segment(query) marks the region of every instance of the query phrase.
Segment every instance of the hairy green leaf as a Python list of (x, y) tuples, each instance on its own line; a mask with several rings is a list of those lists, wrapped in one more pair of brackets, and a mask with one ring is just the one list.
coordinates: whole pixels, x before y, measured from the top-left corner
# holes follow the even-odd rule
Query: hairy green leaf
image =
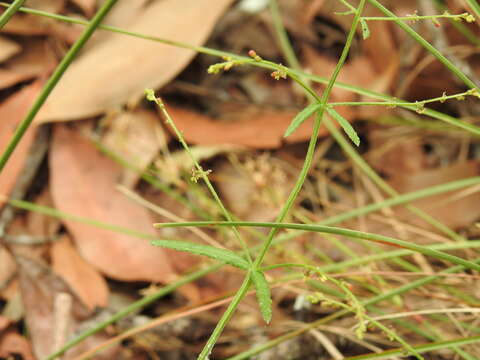
[(287, 137), (293, 133), (302, 123), (316, 112), (321, 106), (320, 104), (316, 103), (312, 103), (297, 114), (292, 121), (286, 130), (283, 137)]
[(359, 147), (360, 141), (360, 139), (358, 135), (354, 129), (349, 122), (333, 109), (332, 110), (331, 108), (327, 110), (330, 115), (339, 123), (344, 131), (355, 145)]
[(251, 278), (255, 287), (256, 291), (257, 300), (259, 304), (260, 310), (264, 320), (267, 324), (271, 321), (272, 315), (272, 303), (270, 289), (269, 285), (262, 271), (253, 270), (251, 273)]
[(218, 248), (211, 246), (194, 243), (175, 240), (155, 240), (150, 243), (153, 245), (191, 253), (199, 255), (203, 255), (209, 257), (245, 270), (249, 270), (249, 263), (243, 258), (231, 251)]

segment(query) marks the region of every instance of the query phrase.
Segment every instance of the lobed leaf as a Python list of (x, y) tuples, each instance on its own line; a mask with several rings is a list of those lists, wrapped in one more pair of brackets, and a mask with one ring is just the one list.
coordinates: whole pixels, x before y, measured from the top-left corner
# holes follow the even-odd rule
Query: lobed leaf
[(272, 303), (270, 290), (269, 285), (265, 277), (263, 272), (256, 270), (252, 270), (250, 274), (251, 274), (251, 278), (255, 287), (256, 291), (257, 300), (259, 304), (260, 310), (264, 320), (267, 324), (271, 321), (272, 315)]
[(344, 131), (355, 145), (359, 147), (360, 141), (360, 139), (358, 135), (354, 129), (348, 121), (344, 118), (336, 111), (335, 110), (331, 108), (327, 110), (330, 115), (338, 122)]
[(302, 123), (316, 112), (321, 106), (319, 103), (313, 103), (306, 107), (296, 115), (286, 130), (283, 137), (287, 137), (291, 135)]
[(249, 263), (243, 258), (231, 251), (218, 248), (211, 246), (200, 244), (194, 243), (175, 240), (155, 240), (151, 242), (152, 245), (162, 247), (168, 248), (180, 251), (183, 251), (199, 255), (203, 255), (209, 257), (245, 270), (248, 270), (250, 267)]

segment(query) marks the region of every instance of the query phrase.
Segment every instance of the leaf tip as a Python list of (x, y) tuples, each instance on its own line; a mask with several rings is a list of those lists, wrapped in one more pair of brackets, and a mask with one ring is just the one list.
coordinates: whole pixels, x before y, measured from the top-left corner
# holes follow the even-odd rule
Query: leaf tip
[(292, 134), (295, 130), (295, 128), (292, 128), (290, 125), (286, 130), (284, 134), (283, 133), (283, 138), (286, 138)]
[(272, 302), (270, 290), (269, 285), (263, 273), (257, 270), (251, 272), (251, 278), (256, 289), (257, 300), (259, 305), (260, 310), (263, 318), (266, 323), (269, 324), (272, 318)]

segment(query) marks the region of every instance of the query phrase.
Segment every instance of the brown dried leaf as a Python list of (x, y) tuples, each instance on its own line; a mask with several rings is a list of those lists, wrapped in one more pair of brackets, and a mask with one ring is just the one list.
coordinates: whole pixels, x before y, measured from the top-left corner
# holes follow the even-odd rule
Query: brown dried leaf
[(16, 84), (30, 79), (34, 77), (32, 74), (25, 73), (14, 71), (16, 70), (10, 70), (0, 69), (0, 89), (4, 89), (12, 86)]
[(15, 42), (3, 36), (0, 36), (0, 62), (2, 62), (19, 52), (21, 49), (20, 45), (19, 45)]
[[(23, 89), (11, 96), (0, 105), (0, 133), (0, 149), (5, 149), (11, 138), (14, 132), (16, 127), (26, 114), (38, 93), (41, 85), (37, 82), (23, 88)], [(28, 130), (15, 150), (5, 167), (2, 171), (0, 177), (0, 194), (4, 195), (8, 195), (12, 189), (23, 166), (30, 147), (34, 139), (36, 127), (32, 126)]]
[(65, 5), (65, 0), (51, 0), (47, 1), (41, 0), (29, 0), (27, 5), (31, 8), (37, 9), (43, 11), (53, 13), (58, 13), (62, 11)]
[(51, 248), (51, 254), (53, 270), (63, 278), (75, 292), (87, 307), (92, 310), (96, 307), (104, 307), (107, 305), (109, 292), (105, 279), (88, 263), (79, 255), (68, 237), (64, 236), (61, 240), (54, 242)]
[[(23, 306), (25, 310), (25, 318), (29, 331), (29, 335), (33, 345), (35, 354), (38, 359), (42, 359), (61, 346), (76, 333), (84, 330), (83, 321), (92, 315), (64, 281), (39, 259), (35, 260), (30, 257), (21, 256), (15, 253), (19, 267), (20, 277), (20, 286), (22, 294)], [(88, 348), (92, 348), (106, 341), (106, 335), (103, 331), (92, 335), (88, 339), (67, 352), (63, 359), (71, 359)], [(96, 358), (101, 359), (116, 358), (114, 354), (119, 347), (113, 347)]]
[(28, 39), (23, 42), (24, 51), (10, 59), (5, 64), (5, 69), (12, 70), (19, 73), (24, 73), (33, 76), (39, 76), (44, 75), (52, 70), (56, 64), (56, 57), (50, 44), (44, 39)]
[(11, 301), (15, 301), (15, 299), (19, 293), (18, 277), (16, 277), (5, 286), (6, 287), (1, 288), (0, 293), (0, 298), (8, 301), (7, 306), (3, 310), (3, 315), (10, 319), (19, 320), (23, 316), (21, 306), (19, 306), (19, 309), (13, 309), (14, 314), (11, 313), (11, 309), (8, 309), (8, 305), (9, 305)]
[[(35, 355), (40, 359), (44, 358), (49, 354), (54, 351), (54, 341), (60, 324), (58, 322), (68, 319), (60, 319), (55, 317), (55, 313), (54, 304), (56, 297), (62, 293), (66, 294), (70, 294), (70, 290), (66, 284), (45, 265), (36, 260), (21, 256), (15, 256), (19, 266), (20, 280), (20, 285), (25, 312), (25, 317), (29, 332), (32, 342)], [(68, 315), (72, 317), (72, 320), (86, 317), (88, 313), (82, 304), (71, 294), (73, 302), (70, 311)]]
[(53, 20), (35, 15), (31, 14), (18, 13), (10, 19), (7, 23), (1, 30), (3, 32), (18, 35), (24, 35), (28, 36), (35, 35), (45, 35), (49, 34)]
[[(291, 143), (304, 141), (310, 138), (312, 129), (313, 119), (306, 120), (292, 135), (287, 138), (283, 138), (283, 133), (297, 113), (293, 112), (284, 112), (256, 109), (246, 109), (240, 117), (234, 121), (229, 121), (215, 120), (207, 116), (188, 110), (173, 106), (169, 106), (168, 110), (176, 125), (182, 132), (187, 142), (203, 145), (224, 144), (240, 145), (255, 148), (277, 148), (284, 142)], [(327, 133), (326, 129), (322, 128), (319, 134), (324, 135)]]
[(7, 88), (20, 82), (44, 75), (51, 71), (54, 67), (56, 63), (56, 60), (51, 49), (45, 40), (41, 39), (36, 39), (32, 40), (27, 40), (23, 42), (24, 49), (21, 53), (8, 60), (0, 70), (0, 89)]
[[(480, 202), (480, 192), (471, 193), (461, 197), (455, 198), (459, 192), (454, 193), (450, 192), (443, 194), (429, 197), (425, 199), (415, 201), (413, 204), (426, 212), (444, 224), (454, 229), (470, 225), (480, 217), (480, 209), (478, 205)], [(479, 175), (479, 162), (470, 161), (432, 170), (425, 170), (414, 174), (406, 173), (397, 174), (391, 181), (391, 185), (398, 191), (404, 193), (418, 190), (432, 186), (465, 178)], [(422, 220), (403, 209), (398, 209), (398, 216), (416, 224), (429, 227)]]
[[(36, 212), (31, 211), (26, 214), (26, 220), (24, 225), (24, 229), (26, 229), (30, 235), (40, 238), (47, 238), (52, 239), (58, 232), (61, 226), (61, 223), (59, 219)], [(49, 207), (54, 207), (50, 192), (47, 186), (38, 196), (36, 196), (33, 202), (37, 205)]]
[[(149, 0), (137, 0), (133, 2), (129, 1), (129, 2), (120, 1), (113, 7), (105, 18), (102, 23), (110, 26), (114, 26), (124, 28), (131, 26), (132, 22), (139, 18), (142, 14), (144, 10), (145, 4), (149, 2)], [(85, 51), (112, 37), (114, 33), (105, 31), (95, 32), (95, 33), (85, 46), (83, 51)], [(75, 0), (78, 2), (85, 2), (91, 0)]]
[(16, 272), (17, 268), (14, 260), (10, 253), (9, 253), (5, 247), (0, 245), (0, 289), (3, 289), (13, 278)]
[[(0, 30), (3, 32), (21, 35), (25, 35), (29, 36), (34, 35), (46, 35), (50, 32), (52, 25), (54, 25), (56, 21), (48, 18), (31, 14), (27, 14), (19, 12), (7, 22), (7, 24)], [(62, 11), (64, 7), (65, 0), (51, 0), (47, 1), (41, 0), (30, 0), (27, 5), (29, 7), (48, 12), (58, 13)]]
[[(111, 125), (103, 141), (105, 145), (117, 155), (140, 170), (144, 170), (149, 165), (161, 148), (165, 147), (167, 142), (167, 135), (164, 131), (160, 123), (160, 119), (155, 113), (145, 110), (139, 109), (137, 110), (122, 113), (112, 121)], [(128, 169), (124, 169), (121, 183), (128, 187), (133, 187), (138, 180), (140, 172)]]
[(371, 145), (372, 151), (368, 156), (369, 163), (378, 171), (389, 177), (394, 177), (398, 174), (407, 174), (411, 175), (424, 170), (427, 166), (427, 162), (426, 155), (423, 149), (423, 141), (418, 137), (405, 135), (394, 133), (395, 129), (373, 128), (368, 133), (369, 142)]
[(0, 337), (0, 358), (13, 359), (20, 356), (23, 360), (35, 360), (31, 347), (27, 339), (16, 332), (12, 330), (3, 333)]
[[(217, 165), (214, 170), (215, 178), (218, 188), (229, 207), (233, 212), (237, 216), (248, 221), (272, 221), (278, 213), (278, 204), (273, 203), (272, 198), (283, 198), (283, 188), (288, 188), (284, 182), (279, 181), (279, 177), (274, 175), (279, 173), (278, 169), (275, 169), (273, 163), (267, 157), (257, 157), (259, 158), (249, 160), (250, 171), (247, 170), (247, 166), (240, 166), (240, 163), (234, 165), (230, 162), (224, 161)], [(266, 165), (268, 171), (263, 171), (259, 168)], [(251, 169), (254, 165), (256, 169)], [(284, 176), (282, 180), (286, 180)], [(277, 189), (281, 194), (278, 194)]]
[[(118, 165), (98, 152), (92, 144), (77, 132), (64, 125), (56, 125), (50, 156), (51, 178), (51, 191), (56, 207), (61, 211), (137, 230), (152, 235), (157, 234), (152, 226), (152, 221), (147, 211), (118, 192), (115, 187), (122, 170)], [(65, 219), (65, 223), (71, 232), (82, 257), (108, 276), (116, 279), (133, 281), (138, 280), (154, 281), (164, 283), (174, 279), (174, 271), (170, 260), (161, 248), (151, 246), (147, 240), (134, 238), (126, 235), (97, 228)]]
[(3, 331), (10, 325), (11, 321), (11, 320), (1, 315), (0, 316), (0, 334)]
[[(364, 56), (357, 56), (343, 66), (341, 71), (338, 77), (338, 81), (347, 83), (353, 85), (368, 87), (376, 80), (376, 75), (370, 62)], [(336, 60), (318, 52), (311, 46), (305, 45), (303, 48), (306, 67), (311, 69), (314, 74), (328, 78), (331, 76), (336, 65)], [(333, 88), (329, 101), (334, 102), (356, 101), (357, 95), (348, 90), (337, 88)], [(346, 109), (347, 111), (341, 114), (347, 119), (351, 120), (354, 113), (352, 109)]]
[[(399, 48), (396, 44), (393, 34), (392, 28), (392, 24), (387, 21), (372, 21), (367, 24), (370, 30), (370, 37), (362, 42), (362, 46), (365, 50), (366, 56), (373, 67), (375, 72), (380, 73), (388, 69), (391, 63), (395, 63), (398, 67), (399, 58), (398, 54), (399, 52)], [(381, 91), (380, 89), (373, 91)]]
[[(87, 16), (91, 16), (93, 13), (96, 6), (97, 1), (95, 0), (72, 0), (72, 2), (78, 6)], [(122, 4), (122, 2), (119, 3)]]
[[(37, 118), (38, 122), (71, 120), (99, 114), (109, 109), (115, 108), (129, 101), (141, 98), (145, 88), (158, 88), (170, 81), (179, 71), (185, 67), (194, 55), (194, 51), (138, 39), (122, 35), (114, 35), (108, 41), (100, 43), (81, 56), (69, 69), (54, 90)], [(151, 3), (128, 29), (145, 34), (149, 34), (176, 41), (181, 41), (199, 45), (205, 41), (217, 20), (233, 0), (218, 0), (214, 2), (207, 0), (166, 0)]]

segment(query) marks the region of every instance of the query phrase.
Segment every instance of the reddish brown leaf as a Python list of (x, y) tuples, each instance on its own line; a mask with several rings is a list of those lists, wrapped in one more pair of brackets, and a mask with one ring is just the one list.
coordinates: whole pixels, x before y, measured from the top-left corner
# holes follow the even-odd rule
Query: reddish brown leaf
[(56, 56), (50, 43), (44, 39), (40, 38), (28, 39), (28, 38), (22, 42), (23, 47), (23, 51), (9, 60), (5, 64), (5, 69), (21, 74), (24, 74), (32, 76), (41, 76), (46, 74), (53, 70), (57, 61)]
[[(309, 140), (312, 129), (313, 119), (306, 120), (292, 135), (287, 138), (283, 138), (284, 132), (296, 114), (295, 112), (281, 112), (256, 109), (252, 111), (245, 110), (240, 119), (232, 121), (225, 121), (227, 119), (215, 120), (204, 115), (188, 110), (173, 106), (169, 106), (168, 110), (178, 128), (182, 131), (187, 142), (203, 145), (224, 144), (230, 144), (246, 146), (254, 148), (278, 148), (284, 141), (289, 143)], [(323, 127), (320, 132), (323, 136), (327, 132)]]
[[(110, 128), (103, 141), (109, 149), (136, 168), (143, 171), (150, 164), (161, 148), (165, 147), (168, 137), (160, 123), (161, 119), (154, 113), (150, 111), (140, 109), (133, 111), (125, 112), (113, 119)], [(140, 175), (138, 171), (125, 169), (122, 178), (122, 184), (128, 187), (132, 187), (137, 181)]]
[[(39, 238), (52, 239), (58, 232), (61, 226), (61, 223), (59, 219), (37, 212), (27, 212), (25, 223), (23, 227), (31, 235)], [(50, 192), (47, 186), (38, 196), (36, 196), (33, 202), (37, 205), (49, 207), (54, 207)]]
[(52, 266), (55, 272), (61, 276), (70, 286), (89, 309), (93, 309), (96, 307), (105, 307), (107, 304), (109, 291), (105, 280), (97, 271), (79, 255), (66, 235), (61, 240), (54, 242), (51, 249)]
[[(26, 114), (30, 106), (33, 102), (40, 89), (39, 83), (35, 83), (25, 87), (20, 91), (11, 96), (0, 105), (0, 132), (0, 149), (5, 149), (11, 138), (17, 126)], [(0, 194), (4, 195), (8, 195), (12, 189), (22, 168), (35, 135), (36, 127), (30, 127), (17, 147), (0, 175)]]
[(65, 5), (65, 0), (51, 0), (47, 1), (41, 0), (29, 0), (28, 5), (29, 7), (43, 11), (53, 13), (58, 13), (62, 11)]
[(11, 322), (11, 320), (5, 317), (0, 315), (0, 332), (4, 331), (9, 325)]
[(45, 40), (36, 39), (34, 40), (27, 40), (23, 41), (23, 51), (4, 63), (4, 65), (0, 70), (0, 89), (7, 88), (20, 82), (44, 75), (50, 71), (54, 67), (56, 60), (50, 48)]
[(73, 0), (73, 4), (74, 2), (78, 7), (82, 9), (82, 10), (87, 16), (91, 16), (96, 6), (96, 0)]
[(407, 174), (411, 175), (421, 171), (427, 167), (427, 162), (426, 155), (422, 147), (423, 143), (420, 138), (401, 134), (395, 134), (393, 129), (377, 128), (371, 128), (368, 134), (369, 141), (372, 150), (368, 157), (369, 163), (378, 171), (389, 177), (394, 177), (399, 174)]
[(21, 50), (21, 48), (17, 43), (6, 38), (7, 37), (0, 36), (0, 62), (4, 61), (15, 54)]
[[(426, 212), (447, 226), (453, 228), (457, 228), (469, 225), (480, 217), (480, 209), (478, 205), (480, 202), (480, 193), (476, 192), (455, 199), (457, 193), (450, 192), (415, 201), (413, 204)], [(461, 163), (432, 170), (426, 170), (412, 174), (408, 173), (398, 174), (392, 179), (391, 184), (400, 192), (409, 192), (418, 190), (448, 182), (479, 175), (479, 162), (470, 161), (472, 162)], [(398, 216), (420, 225), (426, 226), (423, 221), (404, 209), (398, 209)]]
[[(131, 100), (142, 98), (145, 87), (158, 88), (170, 81), (180, 70), (184, 68), (195, 54), (190, 50), (174, 47), (121, 35), (114, 35), (107, 41), (102, 42), (85, 52), (69, 69), (54, 90), (37, 118), (38, 121), (60, 121), (76, 119), (99, 114), (109, 109), (117, 107)], [(191, 44), (201, 44), (205, 41), (219, 17), (233, 0), (165, 0), (150, 3), (127, 29), (141, 33), (154, 35), (171, 40), (187, 42)], [(124, 56), (127, 49), (129, 56)]]
[[(117, 191), (115, 187), (122, 170), (118, 165), (98, 152), (90, 142), (75, 131), (64, 125), (56, 125), (54, 133), (54, 137), (50, 154), (51, 180), (51, 191), (56, 207), (61, 211), (137, 230), (152, 235), (156, 234), (152, 226), (152, 221), (146, 209), (134, 203)], [(110, 277), (123, 280), (147, 280), (165, 283), (174, 278), (174, 271), (170, 260), (161, 248), (152, 247), (147, 240), (140, 239), (65, 219), (65, 223), (71, 232), (82, 257)]]
[(20, 356), (24, 360), (36, 360), (32, 352), (31, 347), (28, 341), (22, 336), (12, 330), (0, 335), (0, 358), (10, 359), (14, 359), (16, 356)]
[(8, 284), (12, 280), (14, 275), (16, 271), (16, 266), (15, 262), (13, 258), (7, 250), (6, 248), (0, 245), (0, 288), (2, 288)]
[[(66, 321), (73, 326), (73, 320), (83, 318), (88, 314), (86, 310), (74, 296), (70, 295), (73, 301), (73, 303), (67, 316), (72, 319), (67, 319), (55, 317), (54, 303), (57, 297), (61, 294), (70, 294), (70, 290), (66, 284), (45, 265), (36, 260), (21, 256), (15, 256), (19, 266), (20, 280), (20, 285), (26, 320), (35, 355), (40, 359), (44, 358), (49, 354), (54, 351), (54, 345), (55, 337), (60, 329), (60, 322)], [(64, 330), (70, 335), (73, 329), (71, 327)]]
[(52, 20), (31, 14), (26, 14), (18, 13), (8, 21), (8, 22), (1, 30), (2, 32), (19, 35), (44, 35), (48, 34), (51, 26)]
[(35, 76), (32, 74), (22, 72), (18, 72), (14, 70), (10, 70), (0, 69), (0, 89), (4, 89), (9, 87), (26, 80), (33, 78)]

